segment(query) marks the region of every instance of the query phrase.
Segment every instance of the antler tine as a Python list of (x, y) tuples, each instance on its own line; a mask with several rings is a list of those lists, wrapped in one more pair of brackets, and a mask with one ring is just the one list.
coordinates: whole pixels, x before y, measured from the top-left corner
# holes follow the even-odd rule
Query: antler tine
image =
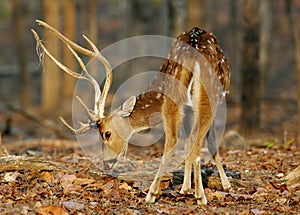
[[(83, 79), (89, 81), (94, 88), (95, 92), (95, 99), (97, 99), (101, 96), (101, 91), (99, 86), (97, 82), (88, 72), (86, 67), (81, 59), (73, 49), (72, 47), (67, 44), (67, 46), (76, 59), (80, 65), (81, 68), (85, 75), (81, 75), (73, 71), (58, 61), (48, 50), (44, 45), (39, 38), (38, 34), (33, 30), (32, 31), (34, 36), (37, 42), (37, 45), (41, 47), (47, 55), (48, 56), (64, 71), (70, 75), (78, 79)], [(89, 109), (84, 105), (82, 105), (84, 108), (88, 116), (91, 121), (95, 121), (99, 120), (99, 118), (96, 113), (91, 111), (92, 110), (86, 111), (86, 109)], [(83, 104), (82, 100), (80, 103)], [(96, 108), (95, 106), (95, 110), (97, 110)]]
[(73, 48), (83, 54), (92, 58), (95, 57), (95, 53), (78, 45), (69, 39), (59, 32), (54, 28), (46, 23), (40, 20), (36, 20), (37, 24), (43, 27), (52, 32), (61, 40), (66, 44), (70, 45)]
[[(95, 103), (93, 115), (94, 115), (93, 118), (90, 118), (91, 114), (90, 115), (90, 110), (88, 115), (90, 120), (95, 121), (97, 121), (101, 119), (101, 118), (98, 112), (99, 112), (98, 101), (100, 99), (101, 95), (101, 91), (98, 83), (89, 73), (86, 67), (81, 59), (73, 49), (68, 44), (67, 46), (70, 50), (79, 63), (85, 75), (85, 76), (92, 86), (93, 86), (95, 95)], [(82, 105), (85, 109), (87, 108), (84, 104), (83, 106), (83, 102), (80, 100)]]
[(95, 118), (95, 114), (94, 111), (90, 110), (84, 103), (79, 96), (76, 96), (76, 98), (79, 102), (83, 108), (89, 119), (93, 122), (96, 122), (100, 119)]
[(111, 85), (112, 79), (112, 71), (110, 63), (107, 60), (101, 53), (93, 42), (92, 42), (84, 35), (82, 35), (83, 37), (89, 44), (97, 55), (97, 60), (101, 62), (105, 66), (106, 74), (106, 80), (103, 90), (101, 98), (99, 96), (99, 100), (97, 101), (96, 99), (95, 104), (97, 106), (97, 110), (99, 110), (99, 114), (100, 118), (103, 118), (104, 116), (104, 112), (105, 102)]
[(80, 124), (80, 128), (79, 129), (75, 129), (67, 123), (64, 119), (65, 118), (59, 117), (60, 121), (71, 131), (75, 134), (77, 135), (78, 134), (82, 134), (88, 131), (89, 129), (90, 131), (91, 125), (88, 123), (83, 123), (80, 121), (77, 122)]
[(41, 47), (43, 50), (55, 63), (56, 64), (64, 71), (73, 77), (78, 78), (76, 79), (81, 79), (88, 80), (87, 77), (81, 75), (75, 72), (74, 72), (70, 69), (58, 61), (48, 50), (41, 41), (37, 33), (32, 29), (31, 30), (34, 36), (36, 41), (37, 41), (37, 46)]
[[(44, 22), (39, 20), (36, 20), (37, 23), (47, 29), (51, 31), (60, 39), (66, 44), (85, 55), (91, 57), (91, 58), (95, 58), (99, 61), (105, 66), (106, 74), (106, 81), (103, 90), (102, 97), (100, 94), (95, 100), (95, 113), (98, 117), (100, 119), (104, 117), (104, 109), (105, 103), (112, 80), (112, 71), (111, 66), (107, 60), (100, 52), (97, 48), (95, 44), (90, 41), (87, 37), (83, 35), (83, 38), (87, 41), (94, 51), (95, 52), (93, 52), (78, 45), (72, 41), (67, 38), (51, 26)], [(89, 79), (91, 77), (88, 72), (86, 75)]]

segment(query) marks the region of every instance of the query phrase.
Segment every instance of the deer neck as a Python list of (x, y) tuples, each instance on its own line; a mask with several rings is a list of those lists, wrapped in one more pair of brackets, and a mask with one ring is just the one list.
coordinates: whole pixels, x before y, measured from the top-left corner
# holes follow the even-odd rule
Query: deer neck
[(149, 128), (153, 126), (154, 126), (162, 121), (161, 114), (161, 108), (164, 100), (163, 95), (163, 94), (153, 91), (147, 91), (137, 96), (136, 101), (135, 107), (129, 118), (130, 125), (132, 126), (133, 130), (137, 132), (148, 129)]

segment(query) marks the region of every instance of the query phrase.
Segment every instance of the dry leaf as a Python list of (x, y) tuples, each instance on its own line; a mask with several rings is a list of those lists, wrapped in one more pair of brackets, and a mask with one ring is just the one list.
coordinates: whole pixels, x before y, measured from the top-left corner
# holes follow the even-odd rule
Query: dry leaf
[(124, 189), (128, 191), (132, 190), (132, 187), (130, 186), (125, 182), (119, 185), (119, 189)]
[(45, 206), (41, 207), (36, 210), (36, 214), (39, 215), (68, 215), (68, 212), (60, 206)]
[(75, 185), (83, 186), (88, 185), (89, 185), (95, 182), (95, 181), (94, 179), (86, 178), (76, 178), (73, 183)]
[(109, 181), (101, 187), (104, 192), (106, 193), (110, 191), (114, 185), (114, 181), (112, 180)]
[(9, 172), (5, 173), (4, 177), (4, 181), (7, 182), (14, 182), (18, 181), (16, 180), (19, 175), (19, 172)]
[(169, 188), (170, 182), (170, 180), (163, 180), (165, 181), (161, 181), (160, 184), (160, 188), (161, 190), (165, 190)]
[(78, 189), (78, 187), (73, 184), (73, 183), (76, 178), (76, 176), (72, 174), (73, 175), (69, 175), (67, 174), (63, 176), (60, 180), (62, 186), (64, 190), (64, 194), (69, 194), (70, 192)]
[(284, 184), (279, 185), (278, 183), (270, 181), (268, 181), (268, 184), (269, 188), (274, 189), (280, 190), (283, 191), (288, 190), (287, 187), (287, 186), (288, 185)]
[(83, 210), (85, 207), (85, 205), (81, 203), (74, 201), (68, 201), (61, 203), (65, 206), (64, 207), (70, 210)]
[(52, 170), (51, 172), (47, 171), (44, 171), (40, 173), (40, 180), (43, 181), (47, 182), (48, 183), (52, 182), (54, 180), (54, 176)]
[(267, 212), (263, 210), (258, 208), (253, 208), (255, 209), (251, 209), (251, 213), (255, 214), (253, 215), (267, 214)]

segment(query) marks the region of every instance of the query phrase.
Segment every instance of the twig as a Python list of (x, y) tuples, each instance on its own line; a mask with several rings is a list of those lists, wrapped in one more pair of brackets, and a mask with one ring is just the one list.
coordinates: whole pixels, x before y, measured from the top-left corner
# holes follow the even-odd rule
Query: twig
[(52, 122), (48, 120), (46, 120), (38, 116), (32, 115), (22, 108), (11, 104), (8, 104), (8, 109), (23, 116), (24, 117), (50, 130), (55, 133), (55, 135), (59, 138), (67, 139), (71, 139), (72, 138), (68, 135), (58, 127)]
[(10, 155), (10, 156), (1, 157), (0, 160), (0, 172), (24, 171), (31, 171), (38, 172), (45, 171), (62, 170), (71, 173), (77, 171), (71, 167), (65, 164), (48, 160), (31, 157), (21, 156)]
[(300, 183), (300, 164), (298, 167), (288, 174), (285, 178), (286, 182), (288, 186), (292, 186)]

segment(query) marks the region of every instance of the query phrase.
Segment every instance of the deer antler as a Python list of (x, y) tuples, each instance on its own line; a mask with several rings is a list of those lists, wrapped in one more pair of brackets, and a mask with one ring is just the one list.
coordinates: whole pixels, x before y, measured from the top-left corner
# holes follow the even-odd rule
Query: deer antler
[[(82, 106), (89, 119), (89, 123), (83, 123), (79, 121), (80, 127), (79, 129), (75, 129), (70, 126), (61, 116), (60, 119), (65, 126), (75, 134), (84, 133), (92, 127), (94, 123), (99, 122), (104, 116), (104, 109), (105, 103), (112, 80), (112, 71), (110, 63), (107, 60), (100, 52), (94, 43), (92, 43), (84, 34), (83, 37), (89, 44), (93, 50), (93, 52), (80, 46), (70, 40), (51, 26), (44, 22), (39, 20), (36, 20), (37, 23), (55, 34), (55, 36), (64, 42), (78, 62), (83, 72), (82, 74), (77, 73), (73, 71), (58, 61), (47, 49), (41, 41), (37, 33), (33, 29), (31, 30), (37, 43), (37, 47), (41, 47), (44, 52), (65, 72), (75, 78), (80, 79), (87, 80), (93, 86), (95, 93), (95, 101), (94, 110), (90, 110), (77, 95), (76, 98)], [(102, 95), (99, 85), (95, 79), (90, 75), (86, 67), (81, 59), (75, 51), (75, 50), (89, 57), (94, 58), (103, 64), (105, 68), (106, 72), (106, 81), (103, 90)]]

